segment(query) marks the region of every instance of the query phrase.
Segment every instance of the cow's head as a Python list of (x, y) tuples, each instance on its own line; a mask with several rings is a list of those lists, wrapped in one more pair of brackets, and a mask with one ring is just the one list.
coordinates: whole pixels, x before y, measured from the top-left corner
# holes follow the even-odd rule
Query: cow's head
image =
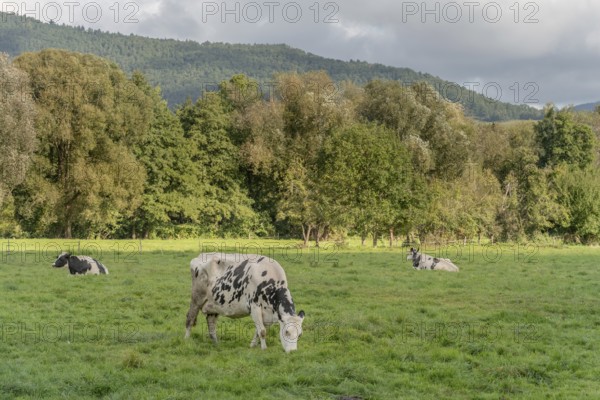
[(52, 267), (62, 267), (66, 265), (67, 265), (69, 257), (71, 257), (71, 254), (66, 252), (64, 252), (60, 254), (52, 265)]
[(417, 257), (419, 250), (420, 249), (415, 249), (411, 247), (409, 251), (408, 250), (407, 260), (413, 260)]
[(418, 269), (418, 268), (420, 261), (420, 256), (419, 249), (415, 249), (411, 247), (409, 251), (407, 256), (407, 260), (412, 260), (413, 264), (413, 268)]
[(280, 321), (280, 339), (283, 347), (286, 353), (297, 350), (297, 344), (298, 340), (303, 333), (302, 329), (302, 325), (305, 315), (304, 311), (300, 311), (297, 315), (291, 316), (287, 316), (283, 317), (283, 321)]

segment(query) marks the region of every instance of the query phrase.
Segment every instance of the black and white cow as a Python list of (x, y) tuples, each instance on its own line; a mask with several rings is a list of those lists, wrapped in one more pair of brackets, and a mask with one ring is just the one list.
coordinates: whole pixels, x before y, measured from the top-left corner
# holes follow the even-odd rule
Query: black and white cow
[(217, 342), (216, 328), (218, 315), (236, 318), (250, 315), (253, 319), (256, 330), (250, 346), (255, 347), (260, 339), (262, 350), (266, 349), (266, 328), (278, 321), (280, 328), (280, 338), (284, 351), (289, 352), (297, 349), (297, 342), (302, 333), (302, 325), (305, 314), (302, 310), (297, 314), (287, 283), (285, 272), (279, 263), (265, 256), (255, 255), (212, 253), (203, 253), (191, 261), (190, 266), (192, 277), (192, 291), (190, 307), (187, 316), (185, 338), (189, 337), (200, 310), (206, 316), (209, 334), (213, 342)]
[(56, 260), (51, 266), (59, 268), (67, 265), (71, 274), (92, 274), (90, 275), (109, 274), (108, 269), (101, 263), (99, 261), (88, 256), (74, 256), (67, 252), (63, 252), (58, 256)]
[(412, 246), (407, 257), (408, 260), (412, 260), (413, 268), (419, 270), (442, 270), (452, 272), (458, 272), (459, 268), (449, 259), (445, 258), (435, 258), (423, 253), (420, 253), (418, 249), (414, 249)]

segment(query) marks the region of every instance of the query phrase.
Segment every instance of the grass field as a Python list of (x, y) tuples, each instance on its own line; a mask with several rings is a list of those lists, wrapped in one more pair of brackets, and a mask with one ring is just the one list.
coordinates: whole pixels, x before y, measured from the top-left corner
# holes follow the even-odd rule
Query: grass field
[[(0, 267), (0, 398), (211, 399), (251, 398), (256, 399), (567, 399), (598, 398), (600, 389), (600, 249), (580, 247), (541, 248), (513, 245), (420, 249), (431, 254), (451, 257), (462, 270), (458, 273), (414, 271), (406, 258), (406, 249), (338, 249), (331, 245), (318, 249), (294, 249), (295, 242), (251, 241), (12, 241), (3, 240)], [(189, 340), (183, 339), (190, 292), (189, 262), (202, 248), (210, 250), (261, 252), (278, 260), (286, 271), (297, 310), (305, 310), (304, 334), (295, 353), (285, 354), (279, 342), (276, 327), (270, 328), (266, 351), (248, 347), (254, 331), (251, 319), (219, 319), (220, 344), (212, 345), (202, 317)], [(67, 270), (49, 267), (61, 249), (96, 256), (109, 268), (109, 276), (70, 276)]]

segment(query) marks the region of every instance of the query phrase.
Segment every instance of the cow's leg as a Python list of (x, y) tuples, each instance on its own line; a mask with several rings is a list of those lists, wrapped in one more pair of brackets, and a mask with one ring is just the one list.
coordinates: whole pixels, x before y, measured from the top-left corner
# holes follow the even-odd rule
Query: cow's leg
[(186, 325), (186, 331), (185, 338), (189, 338), (191, 333), (191, 328), (196, 325), (196, 319), (201, 307), (201, 305), (192, 297), (189, 310), (187, 314)]
[(260, 338), (261, 346), (263, 350), (267, 348), (266, 343), (266, 329), (263, 322), (262, 316), (262, 312), (261, 308), (257, 305), (251, 305), (251, 316), (254, 322), (256, 329), (255, 336), (251, 343), (251, 347), (253, 347), (253, 342), (255, 346), (257, 338)]
[(255, 333), (250, 345), (250, 347), (254, 347), (258, 344), (259, 336), (257, 331), (255, 329)]
[(206, 316), (209, 334), (210, 337), (215, 344), (218, 343), (217, 334), (217, 328), (216, 330), (218, 314), (209, 314)]

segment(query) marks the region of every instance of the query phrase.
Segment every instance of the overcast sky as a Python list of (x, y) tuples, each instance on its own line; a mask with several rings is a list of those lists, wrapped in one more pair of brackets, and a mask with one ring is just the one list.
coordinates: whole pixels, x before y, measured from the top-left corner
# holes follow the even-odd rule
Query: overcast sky
[(600, 0), (547, 0), (449, 1), (337, 0), (279, 1), (275, 0), (239, 1), (155, 0), (96, 0), (92, 2), (70, 0), (10, 2), (0, 1), (3, 11), (16, 11), (47, 21), (77, 25), (116, 32), (162, 38), (188, 39), (200, 42), (263, 43), (284, 43), (321, 56), (345, 60), (356, 59), (399, 67), (407, 67), (471, 87), (493, 98), (541, 107), (549, 101), (561, 105), (600, 101)]

